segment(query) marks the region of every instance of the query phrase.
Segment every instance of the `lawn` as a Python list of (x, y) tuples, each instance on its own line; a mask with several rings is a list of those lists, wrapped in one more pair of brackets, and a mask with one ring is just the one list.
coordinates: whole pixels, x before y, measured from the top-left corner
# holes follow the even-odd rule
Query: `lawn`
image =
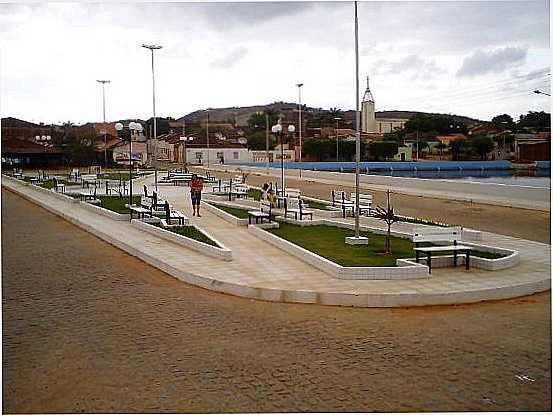
[[(49, 179), (49, 180), (44, 181), (40, 186), (47, 189), (51, 189), (54, 188), (54, 181), (53, 179)], [(64, 181), (58, 179), (58, 183), (64, 183)]]
[(269, 229), (270, 232), (343, 266), (396, 266), (396, 258), (405, 258), (414, 257), (413, 244), (410, 240), (391, 236), (392, 255), (385, 255), (385, 236), (366, 232), (360, 232), (361, 236), (369, 237), (369, 245), (361, 246), (346, 245), (345, 237), (355, 235), (351, 230), (325, 225), (321, 225), (301, 227), (296, 225), (280, 222), (278, 229)]
[[(129, 209), (124, 206), (129, 203), (129, 198), (127, 197), (120, 198), (116, 196), (99, 196), (97, 197), (101, 202), (99, 206), (112, 211), (122, 214), (126, 214), (130, 213)], [(141, 197), (139, 196), (133, 196), (133, 204), (139, 204)]]
[(243, 219), (248, 219), (248, 214), (246, 209), (244, 209), (232, 207), (211, 203), (214, 206), (238, 218)]
[[(355, 235), (352, 230), (325, 225), (301, 227), (283, 222), (279, 222), (280, 228), (267, 231), (343, 266), (395, 266), (397, 258), (415, 258), (415, 253), (413, 249), (414, 245), (410, 240), (391, 236), (392, 255), (385, 255), (385, 236), (368, 232), (360, 232), (361, 236), (369, 237), (369, 245), (353, 246), (345, 245), (345, 237)], [(474, 250), (470, 255), (488, 259), (499, 259), (504, 255)], [(452, 252), (442, 252), (438, 255), (452, 255)], [(420, 258), (425, 258), (423, 253)], [(429, 246), (432, 244), (420, 244)]]
[(250, 188), (249, 187), (247, 195), (249, 198), (253, 198), (254, 200), (258, 201), (261, 199), (262, 191), (258, 189)]
[(330, 204), (327, 204), (315, 201), (307, 200), (305, 200), (309, 208), (324, 210), (330, 210)]
[[(127, 172), (117, 173), (113, 172), (115, 173), (107, 173), (102, 175), (101, 178), (103, 180), (117, 180), (128, 181), (129, 179), (129, 173)], [(133, 174), (132, 177), (133, 179), (138, 178), (137, 174)]]
[(163, 228), (161, 224), (154, 225), (163, 229), (180, 235), (189, 238), (205, 243), (209, 245), (217, 247), (218, 245), (212, 240), (202, 232), (193, 226), (183, 226), (167, 228)]

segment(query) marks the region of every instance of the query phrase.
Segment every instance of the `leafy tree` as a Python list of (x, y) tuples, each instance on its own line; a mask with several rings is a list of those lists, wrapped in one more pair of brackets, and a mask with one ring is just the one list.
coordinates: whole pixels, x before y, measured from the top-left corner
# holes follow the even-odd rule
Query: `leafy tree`
[[(266, 135), (265, 131), (259, 130), (254, 130), (246, 134), (247, 146), (249, 150), (266, 150)], [(274, 142), (274, 138), (270, 133), (269, 138), (269, 150), (273, 150), (275, 146)]]
[(517, 125), (518, 129), (528, 129), (533, 130), (538, 132), (543, 131), (550, 131), (551, 122), (551, 118), (550, 114), (543, 111), (537, 112), (530, 111), (527, 115), (521, 115)]
[(489, 152), (493, 150), (495, 144), (492, 138), (488, 136), (474, 136), (471, 141), (472, 147), (477, 154), (481, 157), (481, 160), (486, 160)]
[(449, 146), (450, 150), (452, 154), (452, 160), (456, 161), (461, 159), (462, 155), (468, 152), (470, 152), (470, 147), (466, 140), (457, 140), (449, 142)]
[(418, 146), (418, 149), (419, 153), (423, 151), (424, 149), (428, 149), (429, 147), (429, 145), (427, 141), (423, 140), (419, 140), (417, 143), (417, 141), (413, 142), (413, 149), (416, 153)]
[(96, 154), (94, 150), (94, 136), (85, 136), (77, 138), (75, 135), (70, 138), (69, 146), (68, 146), (70, 162), (73, 165), (90, 165), (94, 163), (96, 159)]
[(436, 146), (436, 147), (440, 152), (440, 159), (442, 158), (443, 152), (447, 147), (447, 145), (442, 142), (439, 142)]
[(506, 114), (501, 114), (503, 115), (499, 115), (492, 118), (491, 123), (497, 128), (504, 129), (508, 129), (512, 131), (514, 131), (516, 125), (514, 121), (510, 115)]
[(303, 142), (302, 150), (303, 154), (307, 155), (311, 155), (320, 160), (333, 160), (335, 157), (335, 141), (326, 139), (310, 139)]
[(449, 116), (426, 114), (416, 114), (407, 121), (405, 125), (405, 130), (408, 132), (424, 132), (428, 133), (433, 132), (433, 136), (439, 134), (462, 133), (466, 133), (467, 129), (464, 123), (455, 121), (453, 117)]
[(248, 121), (248, 126), (252, 129), (257, 129), (266, 130), (266, 114), (268, 115), (269, 121), (269, 127), (276, 124), (278, 121), (278, 113), (268, 108), (265, 112), (257, 112), (251, 115)]
[(369, 150), (370, 154), (377, 162), (380, 158), (384, 158), (386, 161), (390, 157), (392, 157), (397, 154), (398, 150), (398, 143), (389, 141), (377, 141), (369, 143)]

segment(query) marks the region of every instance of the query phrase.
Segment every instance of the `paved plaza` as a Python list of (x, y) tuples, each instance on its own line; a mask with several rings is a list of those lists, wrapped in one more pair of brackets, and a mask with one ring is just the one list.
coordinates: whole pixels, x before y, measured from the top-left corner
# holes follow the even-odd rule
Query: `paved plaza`
[(382, 411), (551, 411), (551, 322), (549, 292), (517, 299), (460, 306), (399, 309), (367, 309), (254, 301), (209, 291), (180, 282), (14, 194), (2, 191), (3, 335), (3, 412), (207, 412)]
[[(244, 297), (274, 301), (312, 303), (369, 307), (449, 304), (479, 301), (486, 299), (510, 298), (550, 289), (550, 245), (487, 233), (484, 234), (483, 244), (516, 249), (521, 255), (520, 264), (505, 270), (492, 272), (473, 268), (468, 272), (461, 268), (436, 269), (431, 278), (422, 280), (342, 280), (333, 278), (319, 270), (275, 247), (258, 239), (245, 228), (239, 228), (204, 210), (200, 219), (192, 217), (189, 189), (183, 186), (159, 186), (159, 193), (191, 218), (191, 222), (198, 225), (233, 251), (233, 261), (229, 262), (214, 260), (194, 251), (176, 245), (132, 227), (128, 222), (112, 220), (54, 196), (51, 192), (38, 192), (30, 187), (4, 179), (6, 185), (105, 240), (119, 247), (183, 281), (214, 290)], [(154, 178), (150, 177), (140, 181), (151, 185)], [(383, 227), (382, 223), (375, 221), (374, 225)]]

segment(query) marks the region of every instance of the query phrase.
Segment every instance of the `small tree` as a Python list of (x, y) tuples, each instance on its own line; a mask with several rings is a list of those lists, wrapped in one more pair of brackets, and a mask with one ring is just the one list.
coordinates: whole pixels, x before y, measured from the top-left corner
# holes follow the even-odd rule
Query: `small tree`
[(477, 136), (472, 139), (472, 147), (477, 154), (481, 157), (481, 160), (486, 160), (489, 152), (493, 150), (495, 144), (492, 138), (487, 136)]
[(440, 159), (441, 159), (443, 154), (443, 150), (447, 148), (447, 145), (442, 142), (439, 142), (436, 146), (436, 147), (440, 152)]
[(387, 230), (385, 246), (386, 251), (384, 252), (387, 254), (391, 254), (390, 237), (391, 239), (391, 228), (392, 224), (398, 221), (399, 219), (395, 214), (394, 210), (390, 202), (390, 191), (388, 188), (387, 193), (387, 205), (386, 209), (380, 206), (376, 206), (376, 212), (374, 216), (378, 219), (385, 221), (387, 225)]

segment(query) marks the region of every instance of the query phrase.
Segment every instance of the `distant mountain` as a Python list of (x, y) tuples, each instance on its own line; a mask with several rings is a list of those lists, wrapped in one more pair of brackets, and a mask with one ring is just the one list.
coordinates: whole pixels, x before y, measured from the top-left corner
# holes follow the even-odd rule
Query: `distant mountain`
[[(241, 126), (246, 126), (248, 120), (253, 113), (270, 110), (281, 113), (287, 118), (293, 113), (297, 111), (298, 103), (276, 102), (268, 105), (258, 105), (242, 107), (211, 108), (207, 110), (201, 110), (195, 111), (177, 119), (178, 123), (184, 121), (188, 123), (204, 123), (207, 119), (208, 111), (210, 121), (215, 122), (235, 122)], [(468, 117), (451, 114), (443, 114), (395, 110), (393, 111), (376, 111), (376, 118), (384, 118), (401, 119), (410, 118), (418, 114), (424, 114), (450, 116), (457, 122), (461, 122), (469, 126), (482, 121)], [(320, 108), (304, 107), (305, 117), (311, 117), (318, 116), (325, 113), (330, 113), (330, 110)], [(351, 110), (343, 111), (345, 122), (353, 122), (355, 118), (355, 111)]]

